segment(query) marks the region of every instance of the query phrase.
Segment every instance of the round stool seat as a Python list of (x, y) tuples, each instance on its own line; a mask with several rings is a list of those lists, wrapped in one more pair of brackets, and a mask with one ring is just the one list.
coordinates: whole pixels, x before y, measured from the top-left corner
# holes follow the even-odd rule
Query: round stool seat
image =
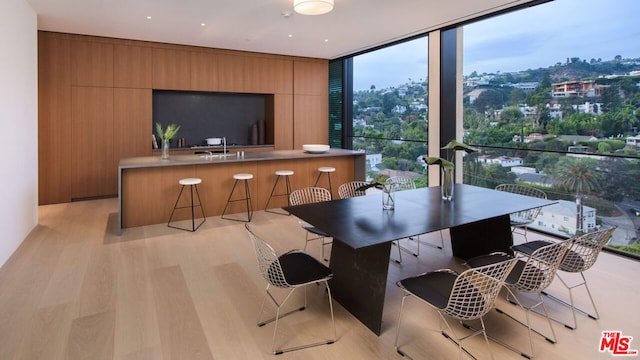
[(279, 170), (275, 171), (275, 174), (279, 176), (289, 176), (294, 174), (294, 171), (290, 170)]
[(199, 178), (186, 178), (179, 180), (179, 184), (182, 185), (196, 185), (201, 183), (203, 181)]
[(237, 180), (246, 180), (251, 179), (253, 178), (253, 174), (245, 173), (240, 173), (232, 175), (234, 176), (232, 177)]
[(324, 173), (334, 172), (336, 171), (335, 167), (319, 167), (318, 170), (320, 172), (326, 172)]

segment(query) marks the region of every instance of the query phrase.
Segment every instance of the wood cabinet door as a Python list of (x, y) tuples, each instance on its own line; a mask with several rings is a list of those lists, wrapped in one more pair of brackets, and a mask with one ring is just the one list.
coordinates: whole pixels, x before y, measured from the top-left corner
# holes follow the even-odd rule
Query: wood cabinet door
[(274, 139), (275, 150), (289, 150), (293, 149), (294, 129), (293, 100), (292, 95), (282, 95), (276, 94), (274, 97), (274, 107), (273, 112), (274, 116), (273, 121)]
[(113, 168), (117, 169), (120, 160), (127, 157), (148, 156), (152, 155), (152, 89), (133, 89), (115, 88), (114, 93), (114, 161)]
[(40, 205), (68, 202), (71, 201), (71, 143), (70, 139), (71, 127), (71, 88), (70, 84), (71, 60), (71, 44), (69, 40), (52, 37), (45, 33), (39, 33), (38, 50), (38, 182), (39, 189), (38, 200)]
[(153, 88), (162, 89), (190, 90), (191, 81), (190, 78), (191, 75), (190, 70), (191, 63), (190, 58), (190, 52), (178, 50), (162, 49), (157, 48), (153, 50)]
[(216, 91), (218, 88), (217, 59), (217, 55), (212, 53), (198, 52), (191, 52), (191, 89), (199, 91)]
[(74, 86), (92, 86), (113, 87), (113, 45), (106, 43), (77, 40), (72, 42), (72, 49), (71, 57), (72, 61), (71, 74), (71, 84)]
[(217, 56), (218, 90), (218, 91), (239, 92), (245, 92), (243, 81), (244, 77), (244, 69), (245, 57), (241, 56), (223, 54)]
[(71, 136), (72, 148), (71, 164), (72, 174), (72, 199), (90, 198), (117, 194), (117, 170), (114, 166), (113, 135), (113, 88), (87, 87), (72, 87), (72, 132)]
[(294, 63), (294, 94), (317, 95), (328, 94), (328, 62), (297, 60)]
[(244, 87), (246, 92), (281, 94), (293, 94), (293, 61), (275, 57), (246, 57), (245, 64), (245, 71), (243, 72), (244, 80)]
[(115, 45), (114, 52), (114, 87), (137, 88), (151, 89), (152, 85), (152, 49), (149, 47), (121, 45)]
[(294, 95), (294, 121), (293, 128), (294, 140), (293, 149), (301, 149), (303, 144), (328, 144), (328, 106), (327, 99), (328, 95), (323, 96), (309, 95)]

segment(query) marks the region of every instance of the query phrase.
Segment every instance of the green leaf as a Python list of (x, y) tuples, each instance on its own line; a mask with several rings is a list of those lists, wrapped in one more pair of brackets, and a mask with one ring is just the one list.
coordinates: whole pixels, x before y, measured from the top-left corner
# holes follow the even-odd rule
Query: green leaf
[(424, 158), (423, 156), (423, 160), (429, 165), (439, 165), (445, 168), (449, 168), (452, 169), (455, 167), (454, 163), (445, 159), (438, 157), (430, 157)]
[(177, 135), (178, 132), (180, 128), (180, 126), (175, 124), (171, 124), (167, 125), (167, 127), (163, 132), (162, 126), (160, 123), (156, 123), (156, 132), (160, 140), (170, 140)]
[(446, 150), (450, 150), (457, 151), (462, 150), (468, 153), (477, 152), (477, 149), (463, 143), (456, 141), (458, 140), (452, 139), (448, 144), (441, 148), (441, 149)]
[(386, 182), (388, 178), (387, 176), (380, 174), (375, 178), (375, 179), (368, 184), (363, 185), (354, 190), (357, 191), (365, 191), (370, 188), (375, 187), (379, 189), (384, 189)]

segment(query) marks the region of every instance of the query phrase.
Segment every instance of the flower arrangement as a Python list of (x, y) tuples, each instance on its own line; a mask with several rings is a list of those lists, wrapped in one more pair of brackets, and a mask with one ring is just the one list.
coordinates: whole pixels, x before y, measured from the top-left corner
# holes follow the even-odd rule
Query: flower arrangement
[(387, 182), (388, 176), (380, 174), (379, 174), (369, 183), (361, 186), (354, 190), (357, 191), (365, 191), (370, 188), (374, 187), (381, 190), (386, 190), (388, 185)]
[(429, 165), (441, 165), (441, 194), (443, 200), (450, 201), (453, 199), (454, 183), (454, 176), (453, 172), (455, 165), (451, 156), (451, 152), (455, 153), (457, 151), (461, 150), (469, 153), (476, 152), (477, 149), (463, 143), (459, 142), (454, 139), (449, 142), (448, 144), (441, 148), (442, 149), (447, 150), (447, 160), (439, 157), (427, 157), (422, 159)]
[(172, 139), (178, 132), (180, 128), (180, 126), (175, 124), (171, 124), (167, 125), (166, 129), (164, 131), (161, 124), (157, 122), (156, 123), (156, 132), (160, 140), (167, 141)]
[(361, 191), (365, 191), (370, 188), (374, 187), (382, 191), (382, 203), (383, 209), (388, 210), (392, 210), (395, 208), (393, 190), (395, 185), (388, 182), (387, 183), (388, 177), (379, 173), (370, 183), (363, 185), (359, 187), (355, 190), (356, 192)]
[(449, 142), (449, 143), (440, 149), (447, 150), (447, 155), (448, 159), (444, 159), (439, 157), (427, 157), (422, 159), (429, 165), (441, 165), (443, 168), (452, 169), (456, 166), (455, 165), (450, 157), (450, 151), (456, 152), (457, 151), (462, 150), (468, 153), (476, 152), (477, 149), (463, 143), (459, 142), (454, 139)]
[(169, 144), (171, 139), (179, 132), (180, 126), (175, 124), (171, 124), (167, 125), (166, 129), (163, 130), (162, 125), (156, 121), (156, 132), (158, 136), (162, 142), (162, 154), (161, 159), (165, 160), (169, 158)]

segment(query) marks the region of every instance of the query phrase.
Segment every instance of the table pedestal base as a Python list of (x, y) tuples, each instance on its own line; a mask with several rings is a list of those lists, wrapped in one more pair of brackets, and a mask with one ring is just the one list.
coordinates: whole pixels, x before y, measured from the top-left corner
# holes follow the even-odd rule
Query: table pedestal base
[[(334, 237), (332, 248), (330, 266), (334, 273), (334, 277), (330, 282), (333, 298), (377, 335), (381, 334), (383, 312), (387, 279), (391, 242), (354, 249)], [(472, 257), (498, 251), (506, 252), (511, 254), (512, 237), (510, 226), (509, 216), (507, 215), (450, 228), (453, 256), (466, 260)]]
[(330, 266), (335, 276), (330, 281), (333, 298), (337, 301), (372, 331), (377, 335), (381, 334), (382, 317), (385, 297), (391, 242), (384, 243), (357, 249), (353, 249), (338, 239), (333, 238)]
[(498, 251), (513, 255), (513, 251), (509, 248), (513, 243), (509, 216), (505, 215), (468, 224), (456, 226), (450, 229), (450, 233), (453, 256), (465, 260), (473, 257), (487, 254)]

